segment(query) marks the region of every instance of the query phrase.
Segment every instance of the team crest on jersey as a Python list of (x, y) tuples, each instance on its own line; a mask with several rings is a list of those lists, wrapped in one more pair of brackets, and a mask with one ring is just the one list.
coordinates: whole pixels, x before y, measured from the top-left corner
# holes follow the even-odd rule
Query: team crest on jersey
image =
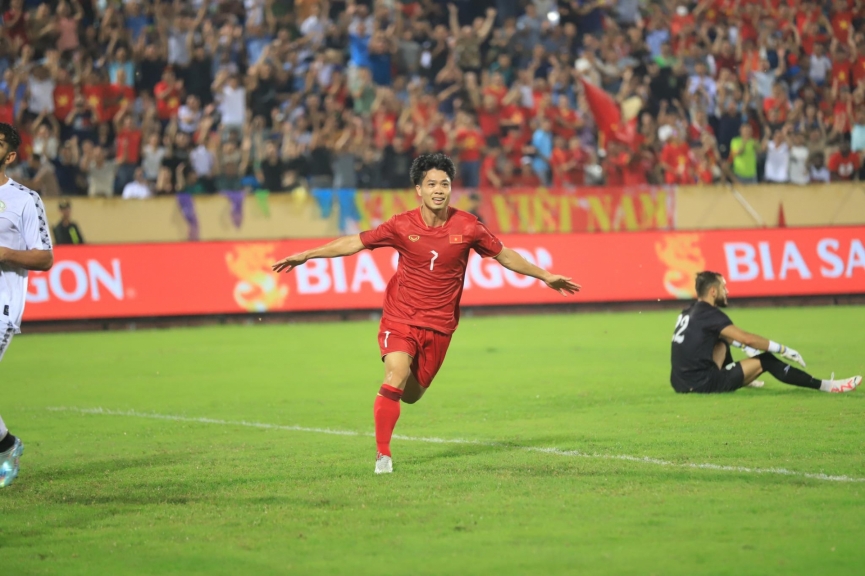
[(408, 238), (413, 242), (417, 242), (420, 238), (420, 236), (418, 235), (409, 235)]
[(463, 236), (461, 235), (450, 235), (449, 238), (449, 242), (452, 244), (459, 244), (463, 243)]
[(5, 202), (1, 201), (0, 202), (0, 213), (4, 212), (6, 210), (6, 206)]

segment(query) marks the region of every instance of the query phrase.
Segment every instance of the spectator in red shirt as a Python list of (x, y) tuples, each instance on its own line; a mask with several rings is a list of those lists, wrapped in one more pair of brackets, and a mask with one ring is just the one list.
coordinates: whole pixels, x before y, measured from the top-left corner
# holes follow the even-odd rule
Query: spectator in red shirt
[(554, 114), (554, 133), (559, 136), (569, 139), (581, 127), (582, 123), (578, 112), (571, 105), (566, 95), (559, 95), (557, 103), (557, 107), (553, 110)]
[(702, 148), (697, 148), (693, 150), (695, 161), (695, 167), (697, 183), (702, 184), (709, 184), (713, 183), (714, 179), (713, 167), (711, 162), (706, 155)]
[(65, 68), (60, 68), (57, 73), (53, 97), (54, 99), (54, 113), (56, 118), (62, 122), (73, 109), (75, 97), (75, 86), (72, 82), (69, 73)]
[(521, 162), (519, 172), (514, 176), (512, 186), (520, 188), (537, 188), (541, 186), (541, 181), (533, 169), (530, 158), (524, 158)]
[(553, 149), (550, 158), (549, 163), (552, 175), (552, 185), (555, 187), (562, 187), (571, 184), (568, 171), (570, 159), (566, 141), (564, 137), (555, 135)]
[(461, 111), (458, 116), (458, 127), (455, 134), (455, 146), (458, 152), (459, 164), (459, 169), (463, 185), (470, 188), (477, 188), (480, 182), (480, 160), (485, 141), (483, 134), (470, 114)]
[(859, 156), (856, 152), (851, 151), (850, 141), (843, 139), (839, 148), (829, 159), (828, 167), (831, 173), (831, 177), (832, 181), (852, 181), (856, 176), (859, 170), (861, 162)]
[(97, 72), (91, 72), (85, 76), (83, 84), (81, 88), (81, 93), (84, 97), (87, 103), (88, 108), (93, 111), (96, 116), (97, 121), (101, 122), (105, 120), (105, 107), (106, 93), (108, 85), (104, 83)]
[(181, 100), (180, 100), (182, 85), (182, 80), (177, 80), (172, 69), (166, 68), (162, 76), (162, 80), (155, 85), (154, 92), (156, 99), (156, 107), (159, 120), (166, 124), (175, 117), (180, 106)]
[(121, 68), (116, 71), (116, 82), (110, 85), (107, 90), (106, 103), (106, 119), (113, 121), (119, 112), (129, 110), (136, 99), (135, 89), (128, 85), (126, 81), (126, 70)]
[(832, 70), (831, 74), (832, 84), (837, 83), (839, 87), (844, 86), (850, 86), (852, 80), (855, 64), (855, 58), (851, 58), (850, 52), (845, 47), (841, 46), (832, 54)]
[(504, 155), (500, 146), (497, 142), (493, 141), (481, 165), (480, 174), (480, 187), (483, 188), (501, 190), (505, 185), (505, 179), (502, 167), (509, 162)]
[(848, 5), (847, 0), (835, 0), (833, 5), (834, 9), (831, 22), (833, 33), (838, 42), (846, 45), (849, 41), (850, 35), (853, 30), (853, 14)]
[(12, 45), (13, 54), (18, 52), (22, 46), (28, 43), (27, 26), (26, 14), (24, 10), (24, 4), (23, 0), (12, 0), (10, 7), (3, 15), (3, 23), (2, 27), (4, 34), (10, 41)]
[(485, 138), (498, 137), (500, 133), (500, 128), (499, 124), (500, 118), (500, 110), (496, 97), (490, 94), (486, 94), (483, 98), (483, 105), (478, 112), (478, 123)]
[(661, 151), (660, 160), (665, 176), (665, 182), (668, 184), (690, 184), (694, 182), (694, 170), (693, 161), (689, 146), (683, 139), (678, 130), (675, 130)]
[(581, 186), (585, 184), (585, 179), (584, 168), (588, 157), (578, 136), (574, 136), (569, 139), (568, 146), (567, 181), (570, 185)]
[(115, 121), (116, 131), (115, 143), (116, 147), (116, 162), (118, 169), (115, 178), (114, 191), (115, 195), (120, 195), (126, 185), (134, 179), (136, 169), (140, 162), (142, 135), (141, 131), (136, 127), (131, 114), (126, 114)]

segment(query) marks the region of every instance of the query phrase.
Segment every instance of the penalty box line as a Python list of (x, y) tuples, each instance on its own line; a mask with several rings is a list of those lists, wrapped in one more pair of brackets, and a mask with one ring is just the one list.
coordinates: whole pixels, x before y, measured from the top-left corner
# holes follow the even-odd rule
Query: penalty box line
[[(722, 465), (707, 463), (680, 463), (649, 457), (615, 454), (601, 454), (547, 447), (518, 446), (504, 443), (454, 438), (420, 437), (394, 434), (392, 438), (406, 441), (442, 444), (457, 444), (496, 447), (561, 456), (624, 461), (674, 468), (704, 470), (750, 474), (768, 474), (835, 482), (858, 483), (865, 483), (865, 478), (795, 471), (782, 468), (762, 468)], [(98, 408), (61, 407), (47, 407), (48, 412), (70, 412), (86, 415), (106, 415), (191, 423), (246, 427), (259, 429), (314, 433), (340, 436), (375, 437), (374, 433), (290, 425), (283, 425), (244, 421), (235, 421), (202, 417), (189, 417), (176, 415), (142, 412), (131, 410), (124, 411)]]

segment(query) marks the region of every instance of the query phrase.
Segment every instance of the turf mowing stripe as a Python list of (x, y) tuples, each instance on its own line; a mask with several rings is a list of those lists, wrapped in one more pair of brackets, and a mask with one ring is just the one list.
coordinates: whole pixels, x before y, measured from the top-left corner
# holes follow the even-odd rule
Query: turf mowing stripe
[[(616, 460), (669, 467), (753, 474), (771, 474), (805, 478), (825, 481), (863, 483), (865, 478), (793, 471), (781, 468), (756, 468), (705, 463), (678, 463), (649, 457), (609, 454), (594, 454), (577, 451), (554, 448), (520, 446), (497, 442), (487, 442), (475, 440), (404, 436), (395, 434), (392, 438), (409, 441), (444, 444), (465, 444), (506, 448), (562, 456)], [(133, 410), (121, 411), (101, 408), (49, 407), (46, 409), (55, 412), (73, 412), (82, 414), (120, 416), (193, 423), (248, 427), (263, 429), (313, 433), (343, 436), (374, 437), (374, 433), (332, 429), (282, 425), (243, 421), (232, 421), (201, 417), (186, 417), (182, 416), (139, 412)]]

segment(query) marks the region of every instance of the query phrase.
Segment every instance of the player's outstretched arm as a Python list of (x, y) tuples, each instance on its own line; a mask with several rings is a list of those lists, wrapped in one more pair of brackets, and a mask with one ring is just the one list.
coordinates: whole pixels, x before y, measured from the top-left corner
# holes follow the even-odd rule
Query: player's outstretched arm
[(332, 258), (352, 255), (366, 248), (360, 240), (360, 234), (355, 235), (345, 236), (337, 239), (323, 246), (289, 256), (272, 265), (273, 270), (278, 273), (285, 271), (289, 272), (309, 260), (317, 258)]
[(801, 355), (795, 350), (786, 346), (757, 335), (749, 333), (733, 325), (729, 325), (720, 332), (721, 337), (733, 346), (743, 348), (749, 356), (755, 356), (756, 352), (763, 351), (779, 354), (783, 357), (796, 362), (805, 367), (805, 363)]
[(515, 251), (505, 247), (495, 259), (504, 267), (520, 274), (533, 277), (539, 279), (547, 284), (547, 286), (565, 296), (579, 291), (581, 287), (572, 281), (571, 278), (553, 274), (529, 262), (521, 255)]
[(16, 250), (4, 247), (0, 247), (0, 263), (13, 266), (27, 270), (46, 271), (52, 267), (53, 263), (53, 254), (52, 250), (33, 249), (31, 250)]

